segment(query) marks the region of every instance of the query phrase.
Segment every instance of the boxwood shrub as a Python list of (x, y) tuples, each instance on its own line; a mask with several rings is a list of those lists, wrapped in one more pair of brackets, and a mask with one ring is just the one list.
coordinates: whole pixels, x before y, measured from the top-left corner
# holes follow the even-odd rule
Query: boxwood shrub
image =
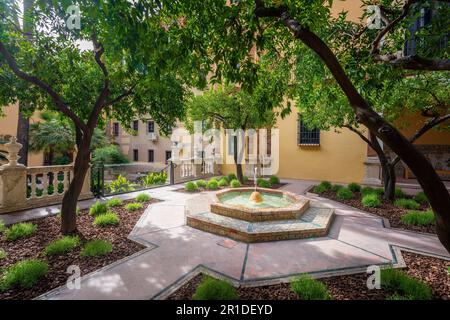
[(360, 192), (361, 190), (361, 186), (359, 184), (355, 183), (349, 183), (351, 184), (347, 184), (349, 185), (347, 186), (350, 191), (355, 192)]
[(394, 205), (405, 209), (411, 209), (415, 210), (419, 209), (420, 206), (415, 200), (411, 199), (406, 199), (402, 198), (404, 199), (398, 199), (394, 201)]
[(393, 291), (398, 296), (413, 300), (428, 300), (432, 299), (432, 291), (429, 285), (423, 282), (408, 275), (399, 269), (383, 269), (381, 272), (381, 285), (383, 289), (387, 289)]
[(112, 244), (109, 242), (104, 240), (96, 239), (98, 240), (93, 240), (86, 243), (81, 252), (81, 256), (87, 257), (91, 257), (102, 256), (107, 254), (111, 252), (113, 248)]
[(18, 262), (6, 268), (0, 281), (0, 291), (6, 291), (16, 286), (26, 289), (33, 287), (43, 277), (47, 274), (48, 270), (48, 264), (43, 261), (31, 259), (27, 259)]
[(239, 299), (235, 289), (232, 284), (227, 281), (215, 279), (211, 277), (206, 276), (197, 288), (193, 296), (193, 300), (235, 300)]
[(325, 284), (321, 282), (314, 279), (308, 275), (302, 275), (295, 278), (291, 281), (291, 290), (296, 293), (300, 296), (302, 300), (330, 300), (331, 296)]
[(194, 181), (190, 181), (186, 183), (185, 186), (186, 191), (190, 192), (194, 192), (198, 190), (198, 187), (197, 183), (193, 182)]
[(90, 207), (89, 214), (94, 217), (99, 215), (104, 214), (108, 211), (108, 204), (105, 202), (97, 201), (95, 204)]
[(435, 223), (436, 219), (434, 214), (432, 210), (424, 211), (409, 210), (408, 213), (401, 216), (401, 220), (405, 223), (411, 225), (422, 226), (431, 225)]
[(14, 241), (20, 239), (28, 237), (35, 233), (37, 226), (36, 224), (27, 222), (28, 223), (18, 223), (13, 225), (6, 229), (5, 234), (6, 240), (10, 241)]
[(113, 212), (110, 211), (106, 213), (95, 217), (93, 224), (96, 226), (101, 227), (117, 226), (120, 222), (118, 215)]
[(44, 252), (45, 255), (61, 255), (66, 253), (77, 247), (80, 243), (80, 240), (78, 236), (65, 236), (65, 237), (55, 240), (51, 242), (45, 247)]
[(351, 191), (347, 188), (340, 188), (336, 194), (337, 198), (343, 200), (348, 200), (353, 198), (354, 196), (353, 192)]
[(376, 193), (372, 193), (364, 196), (363, 197), (361, 201), (361, 202), (365, 207), (369, 207), (374, 208), (381, 206), (382, 203), (379, 197)]

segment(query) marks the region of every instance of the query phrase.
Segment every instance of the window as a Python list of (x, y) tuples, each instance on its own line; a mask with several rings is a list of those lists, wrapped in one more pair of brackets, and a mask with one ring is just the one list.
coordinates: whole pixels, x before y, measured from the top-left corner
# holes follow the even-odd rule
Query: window
[(118, 122), (114, 122), (113, 125), (113, 134), (115, 137), (119, 136), (119, 124)]
[(148, 121), (148, 133), (153, 133), (155, 132), (155, 128), (154, 121)]
[(298, 124), (298, 145), (306, 145), (319, 146), (320, 144), (320, 130), (318, 129), (311, 129), (307, 127), (305, 123), (301, 120), (300, 116), (299, 115)]
[(133, 123), (133, 130), (137, 132), (139, 131), (139, 122), (138, 120), (134, 120)]
[(148, 151), (148, 162), (154, 162), (154, 150), (150, 149)]
[(234, 149), (235, 139), (235, 135), (231, 134), (229, 134), (228, 137), (228, 155), (234, 155)]
[(168, 161), (171, 157), (172, 152), (170, 151), (166, 151), (165, 154), (165, 158), (166, 164)]
[(139, 161), (139, 150), (137, 149), (133, 149), (133, 161)]
[[(404, 48), (404, 55), (407, 56), (418, 55), (422, 55), (423, 51), (427, 52), (431, 50), (432, 52), (444, 50), (448, 47), (449, 35), (448, 33), (439, 37), (435, 37), (433, 40), (433, 35), (428, 35), (431, 37), (429, 41), (424, 41), (424, 38), (417, 37), (417, 33), (419, 33), (421, 29), (427, 26), (434, 20), (439, 20), (439, 11), (435, 10), (431, 7), (422, 7), (418, 13), (417, 11), (417, 18), (412, 22), (408, 28), (410, 35), (409, 39), (406, 42)], [(450, 4), (446, 4), (442, 3), (442, 5), (447, 5), (450, 9)]]

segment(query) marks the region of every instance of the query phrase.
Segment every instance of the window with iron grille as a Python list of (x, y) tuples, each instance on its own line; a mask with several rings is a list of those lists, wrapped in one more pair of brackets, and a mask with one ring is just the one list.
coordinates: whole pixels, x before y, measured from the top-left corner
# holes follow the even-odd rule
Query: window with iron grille
[(303, 122), (300, 116), (299, 115), (298, 124), (298, 145), (306, 145), (319, 146), (320, 144), (320, 129), (314, 129), (316, 128), (311, 129)]
[(139, 161), (139, 153), (138, 149), (134, 149), (133, 152), (133, 161)]
[(119, 137), (119, 123), (115, 122), (114, 124), (113, 122), (113, 135), (117, 137), (118, 135)]

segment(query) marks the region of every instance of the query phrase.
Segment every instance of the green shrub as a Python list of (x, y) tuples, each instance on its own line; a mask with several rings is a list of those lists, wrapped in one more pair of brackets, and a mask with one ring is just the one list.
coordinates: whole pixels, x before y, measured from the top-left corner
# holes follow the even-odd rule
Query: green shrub
[(325, 284), (312, 278), (308, 275), (301, 275), (301, 276), (294, 278), (291, 283), (291, 290), (298, 294), (303, 300), (331, 300), (331, 296)]
[(317, 194), (320, 194), (328, 190), (324, 187), (320, 185), (318, 185), (313, 188), (313, 192)]
[(4, 232), (6, 229), (6, 227), (3, 221), (4, 220), (0, 220), (0, 234)]
[(331, 189), (333, 192), (336, 192), (340, 189), (344, 187), (342, 185), (334, 184)]
[(198, 185), (194, 182), (192, 181), (190, 181), (185, 184), (185, 190), (189, 192), (194, 192), (198, 190)]
[(108, 199), (107, 206), (110, 207), (116, 207), (122, 205), (123, 201), (119, 198), (113, 198), (109, 200)]
[(143, 205), (140, 203), (130, 203), (126, 205), (125, 204), (125, 209), (128, 211), (135, 211), (139, 210), (143, 208)]
[(351, 184), (347, 184), (349, 185), (347, 186), (350, 191), (355, 192), (360, 192), (361, 190), (361, 186), (359, 184), (355, 183), (349, 183)]
[(104, 214), (108, 211), (108, 204), (105, 202), (97, 201), (95, 204), (90, 207), (89, 214), (94, 217), (99, 215)]
[(229, 282), (212, 278), (213, 277), (206, 276), (197, 288), (193, 296), (193, 300), (235, 300), (239, 299), (235, 289)]
[(262, 178), (258, 178), (257, 181), (257, 186), (261, 188), (271, 188), (272, 185), (271, 185), (270, 181), (266, 180)]
[(371, 194), (376, 193), (375, 189), (371, 187), (362, 187), (360, 193), (361, 191), (362, 196), (369, 194)]
[(395, 197), (398, 198), (403, 198), (405, 195), (405, 193), (403, 192), (401, 188), (396, 187), (395, 190)]
[(12, 241), (30, 236), (36, 231), (37, 227), (38, 226), (32, 223), (18, 223), (9, 227), (5, 232), (6, 239), (9, 241)]
[(214, 179), (210, 179), (207, 184), (207, 189), (211, 190), (215, 190), (218, 189), (218, 181)]
[(139, 202), (144, 203), (150, 201), (151, 197), (150, 195), (143, 193), (142, 193), (138, 195), (135, 200)]
[(368, 194), (362, 197), (361, 203), (366, 207), (368, 207), (375, 208), (381, 206), (382, 203), (379, 197), (376, 193), (371, 193), (373, 194)]
[(249, 181), (249, 177), (244, 175), (243, 178), (243, 182), (246, 183)]
[(7, 254), (5, 250), (0, 248), (0, 260), (1, 260), (7, 257)]
[(424, 226), (434, 224), (436, 220), (434, 214), (432, 210), (425, 211), (421, 211), (409, 210), (408, 213), (401, 216), (401, 219), (404, 223), (412, 225), (420, 226)]
[(101, 148), (95, 149), (92, 156), (92, 161), (95, 165), (110, 164), (121, 164), (128, 163), (129, 161), (127, 157), (123, 154), (118, 146), (112, 145), (111, 145)]
[(86, 243), (82, 251), (81, 250), (81, 255), (85, 257), (93, 257), (105, 255), (111, 252), (113, 248), (111, 243), (107, 241), (98, 239), (99, 240), (93, 240)]
[(60, 255), (69, 252), (80, 244), (80, 240), (78, 236), (66, 236), (62, 238), (57, 240), (53, 241), (46, 246), (44, 250), (45, 255)]
[(348, 200), (353, 198), (354, 196), (353, 192), (349, 190), (350, 189), (344, 187), (344, 188), (339, 189), (337, 193), (336, 194), (337, 198), (343, 200)]
[(161, 184), (165, 184), (167, 180), (168, 176), (166, 171), (162, 171), (160, 172), (156, 172), (150, 173), (143, 178), (142, 177), (141, 182), (144, 186), (148, 187), (154, 185)]
[(332, 186), (330, 182), (326, 181), (322, 181), (319, 185), (323, 187), (324, 188), (326, 189), (324, 190), (331, 190)]
[(273, 175), (269, 177), (269, 182), (272, 184), (279, 184), (280, 182), (280, 180), (277, 176)]
[(114, 226), (118, 225), (120, 221), (118, 215), (111, 211), (104, 214), (95, 217), (93, 224), (96, 226), (103, 227)]
[(197, 181), (196, 182), (197, 186), (200, 188), (206, 188), (207, 184), (207, 182), (205, 180), (201, 179)]
[(22, 260), (8, 267), (4, 272), (2, 277), (0, 281), (0, 291), (6, 291), (16, 286), (23, 288), (30, 288), (36, 284), (39, 280), (47, 274), (48, 270), (48, 264), (42, 261), (38, 260)]
[(231, 173), (227, 175), (227, 179), (230, 183), (232, 180), (236, 180), (237, 178), (236, 174), (232, 173)]
[(407, 209), (411, 209), (415, 210), (419, 209), (420, 206), (415, 200), (411, 199), (398, 199), (394, 201), (395, 206)]
[(218, 186), (221, 187), (225, 187), (229, 185), (229, 183), (228, 178), (227, 180), (224, 176), (224, 178), (220, 179), (218, 183)]
[(230, 186), (233, 188), (237, 188), (241, 187), (241, 182), (240, 184), (239, 180), (235, 179), (230, 182)]
[(430, 202), (429, 201), (427, 197), (424, 192), (420, 192), (416, 194), (414, 198), (415, 201), (421, 204), (426, 205)]
[(126, 179), (126, 178), (121, 175), (119, 175), (116, 180), (113, 181), (107, 185), (107, 189), (112, 193), (120, 193), (134, 191), (135, 189), (132, 185), (132, 183)]
[(397, 269), (385, 269), (381, 271), (381, 284), (383, 288), (388, 289), (394, 291), (398, 295), (414, 300), (430, 300), (432, 297), (432, 291), (428, 284), (425, 283), (408, 275), (402, 271)]

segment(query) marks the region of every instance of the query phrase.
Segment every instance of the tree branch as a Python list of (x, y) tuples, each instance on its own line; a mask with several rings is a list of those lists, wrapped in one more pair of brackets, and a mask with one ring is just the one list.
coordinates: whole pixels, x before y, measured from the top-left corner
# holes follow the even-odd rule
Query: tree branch
[[(391, 21), (387, 23), (386, 27), (381, 30), (377, 35), (372, 44), (371, 54), (374, 58), (375, 61), (382, 62), (386, 62), (392, 64), (393, 66), (408, 70), (440, 71), (446, 70), (450, 70), (450, 59), (428, 59), (413, 55), (403, 57), (399, 54), (395, 53), (380, 55), (380, 44), (383, 38), (395, 28), (402, 20), (406, 18), (412, 6), (420, 1), (416, 0), (407, 0), (404, 5), (401, 14)], [(450, 0), (438, 0), (442, 2), (450, 3)], [(382, 9), (386, 12), (386, 7)]]
[(368, 138), (361, 132), (352, 126), (350, 125), (345, 125), (344, 127), (350, 130), (355, 133), (364, 141), (373, 149), (375, 149), (375, 147), (370, 139)]
[(103, 88), (98, 97), (95, 103), (92, 111), (89, 117), (88, 124), (87, 124), (91, 131), (92, 131), (97, 124), (99, 115), (100, 115), (101, 111), (106, 104), (104, 104), (110, 93), (109, 88), (109, 74), (105, 64), (104, 63), (101, 58), (104, 53), (104, 48), (98, 41), (98, 40), (96, 35), (94, 31), (91, 38), (93, 43), (95, 56), (94, 57), (96, 62), (102, 71), (104, 78), (104, 83)]
[[(414, 143), (417, 140), (427, 132), (438, 125), (448, 120), (450, 120), (450, 114), (440, 117), (436, 117), (429, 121), (422, 127), (412, 136), (409, 138), (410, 143)], [(394, 167), (400, 161), (400, 157), (396, 156), (393, 160), (392, 163)]]
[(49, 94), (59, 111), (68, 116), (74, 123), (78, 127), (85, 132), (86, 132), (88, 128), (84, 122), (67, 106), (58, 93), (55, 92), (52, 87), (47, 84), (38, 78), (31, 75), (21, 70), (13, 56), (9, 52), (5, 47), (4, 43), (0, 42), (0, 52), (3, 56), (14, 74), (25, 81), (35, 85), (43, 90)]

